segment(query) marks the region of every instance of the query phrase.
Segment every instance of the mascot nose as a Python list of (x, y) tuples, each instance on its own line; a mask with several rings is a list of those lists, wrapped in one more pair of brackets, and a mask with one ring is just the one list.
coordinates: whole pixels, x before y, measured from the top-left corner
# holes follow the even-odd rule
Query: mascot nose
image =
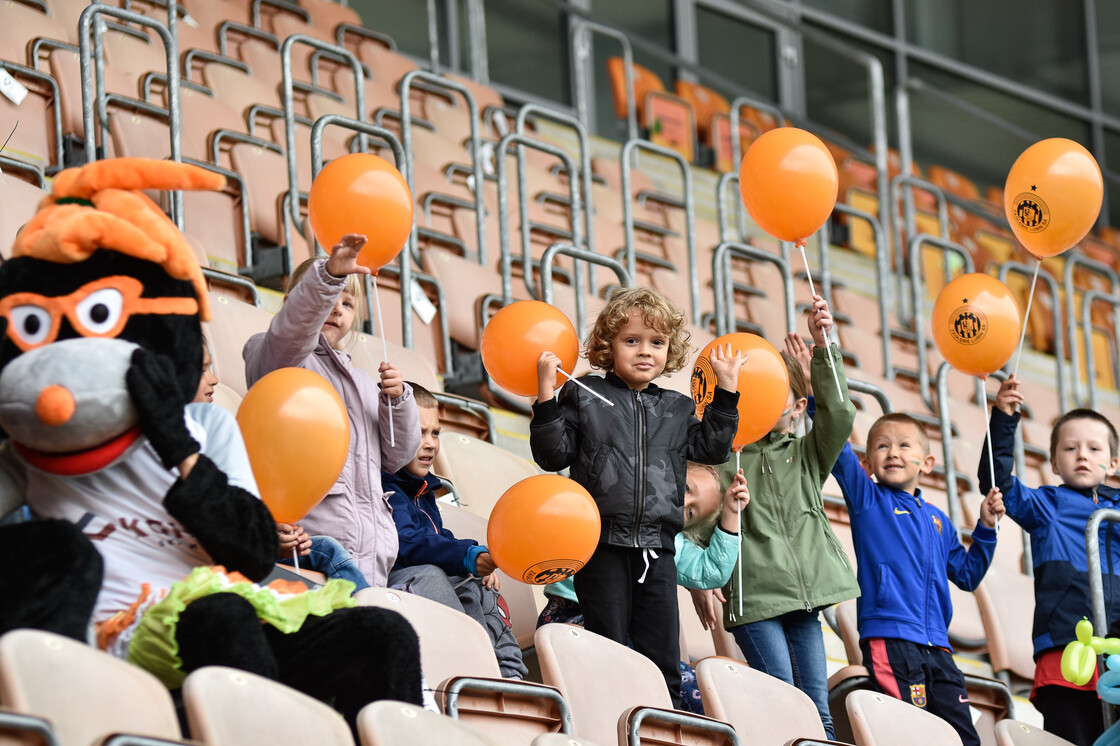
[(38, 396), (35, 407), (36, 414), (43, 423), (50, 426), (58, 426), (64, 424), (71, 418), (75, 411), (76, 405), (73, 394), (65, 387), (58, 385), (52, 385), (45, 388)]

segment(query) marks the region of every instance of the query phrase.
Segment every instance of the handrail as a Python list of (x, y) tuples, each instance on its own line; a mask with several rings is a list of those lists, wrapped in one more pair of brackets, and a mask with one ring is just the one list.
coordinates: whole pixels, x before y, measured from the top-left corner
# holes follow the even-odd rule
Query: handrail
[(592, 32), (615, 39), (622, 46), (627, 97), (627, 134), (629, 141), (639, 138), (634, 90), (633, 52), (629, 37), (619, 30), (584, 18), (576, 17), (571, 20), (569, 30), (569, 51), (574, 69), (573, 74), (577, 112), (579, 118), (590, 131), (593, 125), (593, 105), (589, 98), (586, 84), (590, 74), (587, 68), (588, 60), (592, 51), (589, 37)]
[(741, 746), (742, 742), (738, 734), (730, 724), (703, 716), (689, 713), (652, 707), (638, 707), (631, 713), (627, 735), (628, 739), (627, 746), (638, 746), (642, 743), (641, 732), (642, 723), (647, 720), (694, 728), (723, 736), (731, 746)]
[[(581, 176), (584, 195), (583, 199), (585, 227), (584, 235), (587, 248), (593, 252), (598, 251), (595, 236), (593, 177), (590, 138), (586, 127), (579, 119), (564, 112), (535, 103), (528, 103), (519, 108), (515, 123), (515, 132), (525, 135), (525, 127), (530, 116), (548, 120), (569, 126), (576, 131), (580, 149)], [(590, 263), (587, 268), (588, 284), (593, 288), (597, 288), (595, 265)]]
[[(311, 135), (312, 181), (317, 176), (322, 167), (322, 148), (323, 132), (327, 126), (338, 126), (359, 132), (363, 138), (367, 135), (378, 137), (388, 143), (393, 152), (397, 167), (408, 181), (411, 174), (411, 162), (403, 145), (394, 133), (384, 128), (361, 121), (338, 115), (331, 114), (318, 118), (313, 125)], [(413, 349), (412, 305), (410, 292), (412, 279), (412, 254), (411, 247), (415, 239), (415, 215), (405, 250), (398, 255), (401, 292), (402, 336), (402, 345), (408, 349)], [(366, 302), (369, 313), (367, 318), (373, 318), (372, 299), (367, 292)], [(292, 252), (289, 245), (289, 257)]]
[(891, 296), (891, 283), (887, 281), (891, 274), (890, 248), (882, 223), (872, 214), (838, 201), (834, 207), (834, 211), (866, 222), (871, 226), (876, 247), (875, 265), (876, 271), (876, 284), (879, 300), (878, 304), (883, 366), (882, 375), (888, 380), (894, 380), (895, 374), (892, 356), (890, 321), (888, 307)]
[(741, 148), (741, 144), (738, 134), (740, 127), (740, 114), (742, 107), (747, 106), (768, 114), (774, 117), (779, 126), (785, 126), (786, 118), (780, 109), (775, 105), (755, 97), (744, 95), (739, 95), (731, 102), (729, 120), (731, 136), (732, 162), (733, 167), (737, 170), (742, 159), (743, 155)]
[[(1014, 273), (1029, 277), (1034, 277), (1034, 273), (1038, 271), (1038, 279), (1046, 283), (1050, 291), (1052, 301), (1050, 305), (1054, 334), (1054, 355), (1060, 412), (1066, 412), (1068, 392), (1067, 372), (1064, 364), (1065, 356), (1065, 336), (1062, 325), (1060, 303), (1056, 300), (1062, 297), (1057, 280), (1047, 271), (1040, 267), (1036, 269), (1027, 264), (1014, 261), (1005, 261), (1000, 265), (998, 279), (1006, 285), (1008, 273)], [(1028, 326), (1030, 318), (1024, 317), (1022, 323)]]
[(887, 414), (893, 412), (894, 410), (888, 394), (880, 387), (872, 383), (852, 378), (847, 378), (847, 385), (849, 390), (870, 395), (876, 399), (880, 406), (883, 414)]
[[(1081, 367), (1076, 330), (1076, 321), (1074, 271), (1079, 266), (1096, 273), (1110, 280), (1112, 296), (1120, 296), (1120, 275), (1107, 264), (1085, 256), (1078, 251), (1070, 251), (1065, 256), (1065, 261), (1063, 282), (1066, 308), (1066, 319), (1070, 345), (1070, 355), (1073, 401), (1073, 407), (1081, 406), (1085, 399), (1081, 381)], [(1120, 330), (1120, 323), (1115, 327)], [(1057, 335), (1062, 330), (1056, 330)]]
[(694, 191), (691, 167), (686, 159), (674, 150), (639, 139), (630, 139), (624, 144), (620, 154), (621, 168), (621, 183), (627, 269), (632, 278), (636, 275), (636, 264), (634, 238), (633, 198), (631, 185), (632, 155), (635, 150), (642, 150), (675, 161), (681, 171), (686, 227), (685, 236), (689, 266), (690, 322), (697, 326), (702, 325), (699, 292), (698, 258), (696, 248)]
[[(487, 424), (487, 440), (494, 445), (498, 445), (497, 438), (497, 422), (492, 410), (484, 403), (456, 395), (442, 392), (431, 392), (438, 403), (459, 409), (480, 416)], [(449, 370), (445, 374), (453, 373)]]
[[(511, 144), (517, 145), (518, 188), (524, 281), (530, 296), (536, 295), (533, 279), (527, 181), (524, 157), (522, 149), (526, 147), (557, 157), (564, 163), (569, 175), (569, 197), (571, 204), (569, 215), (572, 243), (577, 246), (582, 245), (582, 219), (579, 192), (578, 171), (572, 156), (559, 147), (535, 139), (523, 134), (511, 133), (500, 138), (496, 152), (496, 173), (498, 185), (498, 205), (501, 275), (503, 303), (510, 303), (513, 297), (512, 282), (512, 255), (509, 244), (509, 220), (507, 158), (508, 150)], [(582, 297), (577, 295), (577, 303), (582, 303)], [(580, 274), (578, 266), (575, 274)]]
[[(737, 240), (730, 235), (730, 225), (727, 217), (726, 198), (725, 193), (732, 182), (737, 185), (739, 181), (738, 172), (725, 172), (720, 175), (717, 182), (716, 195), (717, 219), (720, 231), (720, 241)], [(742, 205), (741, 195), (737, 187), (732, 197), (733, 203), (737, 205), (735, 210), (736, 216), (737, 239), (745, 241), (747, 232), (745, 217), (745, 209)]]
[(732, 256), (774, 264), (778, 269), (782, 277), (785, 310), (786, 314), (787, 332), (792, 332), (796, 328), (794, 291), (792, 271), (788, 262), (785, 258), (750, 245), (738, 242), (724, 241), (713, 249), (712, 257), (713, 289), (717, 334), (722, 335), (735, 330), (736, 326), (733, 311), (733, 289), (730, 280), (730, 260)]
[[(1085, 347), (1088, 395), (1088, 405), (1090, 409), (1096, 410), (1098, 406), (1096, 386), (1096, 378), (1095, 353), (1092, 341), (1093, 328), (1091, 316), (1092, 304), (1098, 302), (1112, 306), (1114, 318), (1120, 321), (1120, 297), (1106, 294), (1094, 289), (1090, 289), (1085, 291), (1082, 297), (1082, 334)], [(1120, 355), (1113, 366), (1114, 377), (1120, 370)], [(1114, 329), (1120, 329), (1120, 323), (1114, 323)]]
[[(921, 252), (924, 245), (928, 245), (944, 252), (954, 252), (962, 257), (966, 273), (974, 272), (974, 265), (972, 257), (964, 247), (954, 242), (927, 234), (919, 233), (910, 238), (908, 244), (911, 286), (914, 315), (913, 320), (918, 359), (918, 374), (922, 399), (932, 411), (934, 407), (930, 393), (930, 381), (926, 345), (926, 326), (924, 316), (924, 284), (922, 276)], [(947, 275), (946, 282), (950, 279)]]
[[(1094, 634), (1107, 634), (1109, 626), (1104, 596), (1102, 571), (1100, 553), (1100, 524), (1105, 521), (1112, 523), (1120, 523), (1120, 510), (1110, 509), (1100, 509), (1092, 514), (1086, 527), (1085, 534), (1087, 561)], [(1112, 707), (1102, 702), (1106, 729), (1113, 723)]]
[(546, 699), (555, 704), (558, 712), (561, 732), (569, 736), (573, 735), (572, 715), (570, 707), (560, 692), (549, 686), (526, 683), (514, 680), (463, 676), (453, 678), (448, 685), (446, 707), (447, 715), (455, 719), (459, 719), (458, 698), (461, 693), (468, 694), (473, 691), (492, 692), (514, 696), (524, 696), (540, 699)]
[[(633, 286), (633, 279), (623, 264), (613, 257), (605, 256), (569, 244), (557, 242), (549, 246), (541, 257), (541, 277), (542, 301), (554, 306), (554, 296), (552, 276), (554, 263), (556, 255), (564, 255), (603, 266), (615, 272), (622, 286), (628, 288)], [(577, 337), (582, 339), (585, 327), (585, 312), (582, 298), (584, 291), (580, 273), (577, 272), (573, 287), (576, 298), (576, 317)]]
[[(904, 173), (900, 173), (890, 180), (891, 215), (899, 215), (898, 204), (900, 198), (904, 206), (901, 212), (904, 222), (900, 225), (897, 220), (893, 221), (892, 238), (895, 249), (894, 264), (897, 269), (897, 282), (899, 287), (905, 287), (907, 283), (903, 236), (912, 236), (917, 233), (916, 212), (913, 197), (913, 189), (920, 189), (934, 196), (937, 205), (939, 238), (950, 239), (948, 208), (948, 202), (942, 189), (927, 180)], [(897, 309), (900, 323), (913, 322), (913, 310), (906, 308), (906, 301), (913, 300), (904, 293), (900, 293)], [(948, 253), (943, 256), (943, 266), (946, 282), (951, 274)]]

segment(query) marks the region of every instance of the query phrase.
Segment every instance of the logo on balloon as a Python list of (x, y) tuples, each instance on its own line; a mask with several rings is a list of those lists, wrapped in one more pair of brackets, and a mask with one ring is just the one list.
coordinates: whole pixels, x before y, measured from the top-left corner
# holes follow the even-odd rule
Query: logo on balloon
[(574, 559), (557, 559), (543, 561), (533, 565), (526, 569), (521, 580), (529, 584), (547, 584), (561, 581), (573, 575), (583, 567), (585, 563)]
[(1050, 222), (1050, 210), (1046, 203), (1034, 192), (1025, 192), (1015, 197), (1015, 210), (1014, 214), (1017, 222), (1022, 229), (1032, 233), (1038, 233), (1046, 229)]
[(697, 361), (693, 369), (690, 386), (692, 398), (696, 404), (696, 416), (702, 418), (705, 408), (714, 399), (714, 388), (709, 385), (709, 381), (714, 381), (715, 377), (710, 361), (707, 357), (701, 356)]
[(969, 305), (965, 305), (956, 309), (950, 316), (950, 333), (955, 341), (963, 345), (972, 345), (981, 341), (987, 333), (988, 327), (987, 317), (979, 308)]

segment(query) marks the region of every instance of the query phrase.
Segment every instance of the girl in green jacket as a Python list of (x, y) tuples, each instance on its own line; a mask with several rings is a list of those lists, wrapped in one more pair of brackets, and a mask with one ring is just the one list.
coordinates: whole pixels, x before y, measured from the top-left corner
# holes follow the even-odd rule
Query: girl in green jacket
[[(822, 487), (853, 428), (855, 412), (847, 393), (846, 381), (838, 348), (827, 343), (833, 321), (826, 301), (815, 295), (808, 326), (815, 345), (809, 367), (812, 388), (808, 390), (799, 356), (810, 357), (801, 339), (792, 333), (786, 341), (790, 392), (782, 418), (768, 435), (743, 449), (740, 461), (752, 499), (741, 516), (742, 571), (736, 570), (725, 588), (724, 625), (732, 632), (751, 667), (769, 673), (799, 688), (814, 700), (830, 740), (834, 734), (827, 698), (827, 670), (822, 631), (818, 617), (820, 609), (860, 595), (849, 559), (831, 528), (823, 507)], [(816, 410), (809, 433), (799, 438), (795, 432), (814, 391)], [(715, 623), (710, 597), (695, 599), (703, 621)], [(735, 460), (720, 468), (726, 477), (734, 473)], [(829, 354), (838, 374), (835, 380), (829, 368)]]

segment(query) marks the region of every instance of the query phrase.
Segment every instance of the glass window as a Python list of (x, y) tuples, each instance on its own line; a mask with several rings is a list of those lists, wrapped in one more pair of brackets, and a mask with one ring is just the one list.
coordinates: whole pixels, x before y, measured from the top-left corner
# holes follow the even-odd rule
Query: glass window
[[(567, 24), (561, 11), (537, 0), (485, 0), (485, 13), (489, 74), (492, 82), (512, 87), (552, 100), (568, 103)], [(468, 50), (464, 47), (464, 65)]]
[(392, 36), (397, 43), (398, 51), (426, 60), (430, 58), (426, 5), (422, 0), (406, 2), (384, 2), (377, 0), (351, 0), (350, 6), (359, 13), (365, 26)]
[[(759, 97), (772, 101), (778, 100), (777, 75), (775, 67), (776, 51), (776, 38), (772, 31), (728, 16), (701, 6), (696, 6), (696, 20), (699, 55), (699, 64), (755, 93)], [(735, 92), (707, 80), (701, 82), (720, 92), (730, 100), (735, 97)]]
[[(1034, 0), (1025, 4), (1019, 0), (905, 0), (907, 39), (914, 44), (1006, 78), (1082, 104), (1088, 104), (1088, 90), (1084, 32), (1085, 16), (1082, 0)], [(1096, 3), (1101, 8), (1109, 3)]]
[[(1097, 2), (1096, 7), (1097, 18), (1096, 27), (1098, 39), (1102, 102), (1103, 111), (1114, 117), (1120, 117), (1120, 3), (1112, 2)], [(1120, 213), (1114, 213), (1118, 220), (1120, 220)]]
[(803, 5), (831, 14), (843, 19), (882, 33), (893, 35), (893, 15), (891, 10), (892, 0), (802, 0)]
[(1115, 226), (1120, 225), (1120, 179), (1115, 179), (1114, 174), (1120, 174), (1120, 132), (1106, 129), (1104, 138), (1105, 152), (1105, 162), (1100, 164), (1105, 177), (1104, 184), (1107, 203), (1106, 206), (1109, 224)]

